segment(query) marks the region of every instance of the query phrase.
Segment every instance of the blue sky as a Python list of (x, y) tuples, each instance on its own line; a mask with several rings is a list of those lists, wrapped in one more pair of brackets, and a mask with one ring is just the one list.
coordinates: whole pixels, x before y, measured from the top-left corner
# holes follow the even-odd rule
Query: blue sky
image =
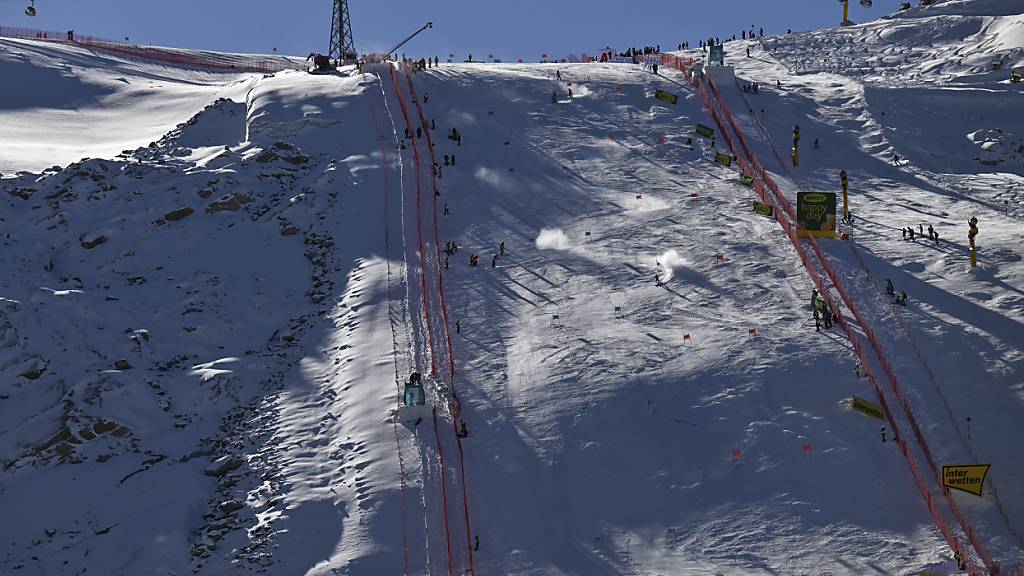
[[(664, 50), (687, 40), (695, 47), (699, 38), (737, 34), (753, 25), (771, 34), (833, 26), (841, 19), (841, 5), (835, 0), (676, 0), (637, 2), (562, 0), (349, 0), (357, 51), (384, 51), (429, 20), (435, 25), (402, 49), (411, 55), (465, 58), (470, 52), (477, 60), (492, 54), (508, 62), (518, 57), (535, 61), (544, 53), (561, 57), (573, 53), (591, 52), (605, 46), (619, 47), (660, 44)], [(311, 50), (326, 51), (330, 28), (331, 0), (210, 0), (203, 2), (196, 0), (35, 0), (39, 14), (35, 19), (26, 17), (18, 0), (0, 0), (0, 25), (75, 31), (110, 38), (130, 37), (131, 42), (228, 51), (265, 53), (276, 47), (282, 53), (305, 55)], [(896, 9), (899, 0), (875, 0), (873, 9), (851, 2), (851, 18), (856, 21), (872, 20)]]

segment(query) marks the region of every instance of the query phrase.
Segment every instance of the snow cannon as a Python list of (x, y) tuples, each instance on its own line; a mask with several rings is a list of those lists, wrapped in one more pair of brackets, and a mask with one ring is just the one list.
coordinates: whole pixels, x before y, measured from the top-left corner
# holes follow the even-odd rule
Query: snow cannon
[(426, 403), (426, 397), (422, 381), (422, 375), (418, 372), (413, 372), (404, 386), (403, 401), (403, 405), (399, 407), (397, 416), (400, 422), (410, 422), (415, 424), (419, 423), (422, 419), (430, 415), (430, 410)]

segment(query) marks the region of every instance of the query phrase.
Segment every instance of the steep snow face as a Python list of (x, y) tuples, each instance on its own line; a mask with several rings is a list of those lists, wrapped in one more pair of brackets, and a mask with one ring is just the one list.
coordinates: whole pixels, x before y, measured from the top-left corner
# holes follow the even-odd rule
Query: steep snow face
[(241, 102), (254, 81), (255, 76), (204, 73), (102, 56), (81, 48), (33, 41), (0, 39), (0, 74), (6, 87), (0, 94), (0, 174), (9, 174), (21, 170), (36, 172), (55, 165), (63, 166), (88, 157), (112, 157), (124, 150), (147, 145), (218, 98), (232, 98)]

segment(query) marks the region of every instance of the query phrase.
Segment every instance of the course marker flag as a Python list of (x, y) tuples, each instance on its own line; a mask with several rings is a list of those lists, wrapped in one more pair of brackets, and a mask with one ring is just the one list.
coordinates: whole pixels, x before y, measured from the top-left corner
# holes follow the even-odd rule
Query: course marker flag
[(943, 465), (942, 470), (943, 487), (952, 488), (967, 492), (978, 496), (982, 496), (982, 488), (984, 480), (991, 465), (987, 464), (978, 464), (974, 465)]

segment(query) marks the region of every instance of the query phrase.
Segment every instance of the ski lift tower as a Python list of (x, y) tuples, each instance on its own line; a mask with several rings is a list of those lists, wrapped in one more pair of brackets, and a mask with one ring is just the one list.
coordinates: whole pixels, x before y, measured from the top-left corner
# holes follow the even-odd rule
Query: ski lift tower
[(342, 61), (342, 63), (354, 61), (358, 58), (355, 50), (350, 18), (350, 12), (347, 0), (333, 0), (333, 6), (332, 25), (329, 52), (328, 56), (332, 60)]

